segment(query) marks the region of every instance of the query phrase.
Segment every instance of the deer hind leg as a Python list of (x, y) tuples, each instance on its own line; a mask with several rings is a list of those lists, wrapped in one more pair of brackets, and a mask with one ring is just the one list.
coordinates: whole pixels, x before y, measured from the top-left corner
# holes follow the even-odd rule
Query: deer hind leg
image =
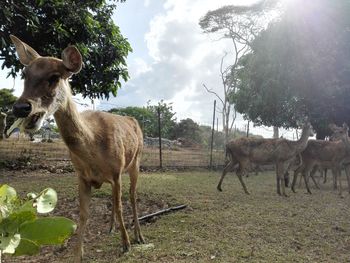
[(249, 193), (245, 184), (242, 177), (246, 171), (246, 167), (244, 163), (240, 163), (239, 166), (239, 167), (236, 173), (239, 180), (243, 188), (245, 193), (249, 195)]
[(75, 262), (77, 263), (82, 261), (83, 253), (83, 242), (84, 234), (88, 218), (89, 212), (89, 207), (91, 199), (91, 185), (82, 178), (79, 175), (79, 202), (80, 204), (79, 219), (78, 238), (76, 250), (75, 255)]
[(129, 190), (130, 200), (132, 207), (133, 215), (134, 227), (134, 231), (135, 239), (137, 243), (144, 243), (145, 241), (143, 235), (142, 235), (138, 217), (137, 204), (137, 195), (136, 190), (137, 186), (137, 182), (139, 174), (139, 160), (138, 160), (130, 167), (129, 171), (130, 179), (130, 188)]
[(222, 188), (221, 186), (224, 179), (224, 178), (228, 172), (233, 171), (234, 167), (236, 163), (231, 160), (230, 160), (228, 164), (226, 165), (224, 169), (221, 177), (219, 182), (217, 186), (217, 190), (221, 192), (222, 192)]
[(316, 164), (316, 167), (315, 165), (310, 173), (310, 176), (314, 183), (316, 188), (319, 189), (320, 189), (320, 188), (317, 182), (314, 177), (314, 175), (319, 169), (319, 168)]
[(309, 182), (309, 179), (310, 169), (305, 169), (307, 170), (303, 172), (303, 175), (305, 183), (306, 188), (308, 193), (311, 194), (312, 194), (311, 190), (310, 190), (308, 182)]
[(299, 166), (294, 172), (293, 179), (292, 183), (291, 188), (294, 193), (296, 193), (295, 189), (295, 185), (297, 181), (297, 177), (299, 173), (301, 173), (304, 167), (303, 165)]
[(350, 194), (350, 165), (345, 165), (345, 170), (348, 186), (348, 191)]
[(122, 244), (123, 252), (126, 252), (130, 250), (130, 242), (125, 225), (123, 217), (122, 202), (121, 195), (122, 197), (122, 187), (121, 172), (119, 172), (115, 175), (114, 179), (114, 183), (112, 184), (113, 198), (114, 213), (113, 216), (115, 216), (117, 220), (118, 221), (122, 239)]

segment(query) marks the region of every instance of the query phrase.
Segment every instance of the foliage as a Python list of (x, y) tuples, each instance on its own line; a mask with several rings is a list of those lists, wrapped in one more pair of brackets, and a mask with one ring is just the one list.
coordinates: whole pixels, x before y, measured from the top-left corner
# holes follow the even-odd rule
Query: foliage
[(263, 32), (259, 36), (252, 45), (253, 52), (242, 59), (241, 64), (243, 68), (240, 73), (240, 82), (239, 91), (234, 98), (238, 112), (244, 113), (246, 117), (260, 124), (293, 127), (297, 126), (297, 121), (305, 115), (309, 116), (319, 138), (323, 137), (327, 132), (327, 124), (331, 122), (340, 123), (350, 121), (350, 111), (348, 104), (350, 97), (350, 52), (348, 45), (350, 38), (350, 33), (347, 29), (350, 25), (350, 19), (348, 15), (350, 11), (350, 2), (338, 0), (334, 1), (318, 0), (305, 3), (300, 1), (291, 2), (279, 21), (273, 23)]
[(6, 112), (7, 115), (6, 120), (6, 127), (9, 127), (14, 122), (16, 118), (15, 117), (10, 110), (12, 109), (12, 106), (17, 99), (17, 97), (13, 95), (13, 90), (11, 89), (0, 89), (0, 112)]
[(109, 111), (109, 112), (120, 115), (125, 116), (130, 116), (135, 118), (139, 123), (142, 129), (144, 134), (147, 136), (154, 137), (150, 135), (152, 134), (152, 132), (151, 127), (154, 125), (150, 125), (148, 124), (156, 122), (156, 119), (153, 113), (145, 107), (136, 107), (128, 106), (130, 107), (122, 108), (114, 108), (110, 110)]
[(12, 106), (17, 99), (17, 97), (13, 95), (13, 90), (11, 89), (0, 89), (0, 111), (4, 111), (7, 112), (10, 108), (11, 110)]
[(22, 67), (15, 56), (14, 47), (11, 43), (9, 36), (11, 34), (15, 35), (34, 48), (39, 54), (60, 57), (62, 50), (70, 44), (76, 45), (83, 56), (84, 66), (80, 73), (72, 77), (71, 85), (74, 93), (81, 93), (84, 97), (97, 98), (108, 98), (111, 92), (115, 97), (121, 85), (121, 78), (125, 81), (129, 78), (126, 66), (126, 57), (131, 50), (128, 40), (122, 36), (118, 27), (113, 22), (111, 18), (116, 5), (104, 0), (70, 0), (66, 1), (54, 0), (27, 0), (23, 1), (5, 0), (0, 0), (1, 5), (0, 14), (0, 60), (3, 60), (2, 69), (6, 68), (10, 69), (9, 75), (15, 77)]
[(182, 120), (178, 123), (177, 122), (174, 128), (175, 139), (176, 138), (185, 138), (191, 141), (198, 143), (202, 143), (202, 140), (200, 132), (200, 128), (198, 124), (191, 119), (187, 118)]
[(29, 193), (25, 200), (21, 200), (17, 195), (15, 189), (7, 185), (2, 185), (0, 188), (0, 253), (5, 253), (12, 254), (16, 256), (25, 255), (33, 255), (38, 253), (41, 245), (49, 245), (62, 244), (68, 237), (72, 235), (75, 230), (76, 226), (74, 222), (68, 219), (61, 217), (38, 217), (36, 213), (45, 214), (50, 212), (55, 208), (57, 201), (57, 194), (53, 189), (49, 188), (45, 189), (39, 194)]
[(143, 129), (143, 131), (145, 136), (154, 137), (159, 137), (158, 124), (158, 109), (160, 110), (161, 116), (161, 134), (163, 138), (174, 139), (174, 129), (176, 122), (175, 114), (177, 114), (173, 112), (172, 103), (167, 103), (162, 100), (156, 105), (152, 105), (148, 104), (147, 107), (130, 107), (114, 109), (109, 110), (109, 112), (114, 113), (125, 116), (130, 116), (136, 118)]

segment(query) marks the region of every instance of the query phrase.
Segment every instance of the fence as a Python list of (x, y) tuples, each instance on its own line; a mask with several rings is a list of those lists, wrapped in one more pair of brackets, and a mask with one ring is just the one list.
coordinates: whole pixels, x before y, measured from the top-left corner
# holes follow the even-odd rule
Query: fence
[[(0, 141), (0, 161), (9, 161), (21, 158), (29, 158), (33, 161), (42, 162), (69, 161), (70, 159), (67, 148), (62, 140), (55, 140), (51, 143), (45, 142), (31, 142), (27, 139), (14, 139), (9, 139)], [(201, 167), (205, 168), (209, 167), (210, 157), (210, 150), (208, 149), (197, 147), (192, 148), (177, 146), (169, 147), (165, 145), (162, 148), (162, 168), (180, 168)], [(153, 147), (146, 146), (143, 152), (141, 162), (141, 167), (152, 168), (159, 167), (160, 163), (159, 148), (155, 146)], [(212, 157), (212, 167), (221, 167), (224, 163), (224, 155), (223, 151), (214, 150)]]

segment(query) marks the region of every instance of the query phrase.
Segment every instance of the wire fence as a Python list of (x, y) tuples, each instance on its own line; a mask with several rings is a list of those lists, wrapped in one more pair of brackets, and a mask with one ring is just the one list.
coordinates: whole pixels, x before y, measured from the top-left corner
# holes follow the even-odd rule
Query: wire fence
[[(55, 140), (52, 142), (32, 142), (27, 139), (19, 138), (12, 138), (0, 141), (0, 162), (6, 162), (20, 159), (24, 160), (29, 158), (31, 162), (40, 162), (53, 163), (59, 161), (70, 161), (69, 153), (67, 147), (62, 140)], [(142, 152), (141, 166), (147, 168), (156, 168), (162, 166), (161, 168), (189, 168), (193, 167), (204, 168), (208, 168), (210, 161), (210, 149), (202, 147), (192, 147), (194, 148), (176, 146), (172, 147), (166, 147), (162, 148), (162, 154), (160, 158), (159, 147), (148, 147), (146, 146)], [(225, 157), (223, 150), (214, 150), (212, 154), (212, 168), (223, 167)]]

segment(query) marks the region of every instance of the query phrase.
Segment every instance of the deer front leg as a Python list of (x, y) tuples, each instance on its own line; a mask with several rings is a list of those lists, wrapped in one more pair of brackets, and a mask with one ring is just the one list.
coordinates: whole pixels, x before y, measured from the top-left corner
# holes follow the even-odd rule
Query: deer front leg
[(342, 194), (342, 188), (341, 173), (341, 168), (336, 168), (335, 171), (336, 177), (338, 178), (339, 184), (339, 196), (342, 197), (343, 197)]
[(89, 214), (89, 206), (91, 199), (91, 185), (82, 178), (81, 178), (78, 173), (79, 179), (78, 183), (79, 189), (79, 201), (80, 205), (79, 212), (79, 219), (78, 236), (77, 245), (75, 253), (75, 258), (74, 262), (76, 263), (80, 263), (82, 261), (83, 253), (83, 244), (84, 234)]
[[(286, 171), (286, 168), (284, 168), (289, 166), (287, 165), (286, 165), (282, 162), (280, 162), (276, 164), (276, 169), (277, 187), (277, 192), (280, 196), (282, 194), (283, 196), (287, 197), (286, 193), (285, 192), (285, 188), (284, 175)], [(282, 190), (282, 192), (281, 194), (280, 188), (281, 186)]]
[(127, 233), (123, 218), (122, 211), (122, 202), (121, 197), (122, 193), (121, 186), (122, 188), (121, 181), (121, 174), (120, 172), (115, 176), (114, 183), (112, 186), (113, 196), (115, 208), (115, 214), (119, 224), (122, 240), (123, 253), (129, 251), (131, 246), (130, 243), (129, 237)]
[(138, 161), (130, 168), (129, 172), (130, 178), (130, 187), (129, 191), (130, 199), (132, 207), (134, 224), (134, 231), (135, 239), (137, 243), (144, 243), (145, 241), (143, 235), (142, 235), (140, 226), (138, 218), (137, 203), (136, 205), (137, 196), (136, 189), (139, 172), (139, 161)]

